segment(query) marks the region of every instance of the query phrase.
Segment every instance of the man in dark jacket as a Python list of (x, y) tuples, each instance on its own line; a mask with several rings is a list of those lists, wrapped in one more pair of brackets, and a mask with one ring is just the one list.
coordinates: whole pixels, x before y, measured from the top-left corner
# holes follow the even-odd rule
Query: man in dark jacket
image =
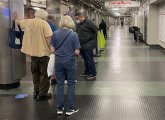
[(102, 21), (99, 26), (99, 29), (102, 30), (103, 30), (104, 37), (107, 38), (107, 30), (106, 32), (107, 26), (104, 20), (102, 18)]
[(75, 14), (77, 26), (77, 32), (79, 36), (81, 47), (81, 48), (80, 52), (85, 64), (85, 69), (84, 74), (80, 75), (82, 77), (87, 77), (87, 79), (92, 79), (96, 77), (96, 69), (93, 56), (93, 49), (96, 48), (97, 44), (97, 35), (98, 29), (94, 23), (90, 20), (85, 17), (83, 13), (80, 12)]

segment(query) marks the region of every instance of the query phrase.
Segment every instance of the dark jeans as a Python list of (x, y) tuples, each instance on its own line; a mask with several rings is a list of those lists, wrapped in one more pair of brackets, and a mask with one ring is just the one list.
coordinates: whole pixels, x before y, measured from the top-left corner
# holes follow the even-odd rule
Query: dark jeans
[(61, 109), (60, 110), (64, 107), (64, 84), (65, 76), (67, 76), (67, 87), (68, 85), (67, 90), (67, 108), (66, 110), (68, 111), (73, 109), (74, 105), (75, 88), (76, 72), (76, 64), (75, 59), (74, 57), (66, 58), (63, 57), (59, 58), (61, 57), (56, 57), (55, 64), (55, 70), (57, 82), (57, 109)]
[(91, 49), (87, 49), (89, 50), (81, 50), (80, 52), (82, 57), (84, 61), (85, 66), (85, 70), (84, 74), (92, 75), (96, 75), (96, 69), (93, 56), (93, 50)]
[(33, 79), (34, 89), (34, 93), (38, 93), (39, 95), (43, 95), (47, 94), (50, 86), (50, 81), (47, 75), (47, 69), (49, 58), (50, 57), (45, 56), (43, 57), (31, 57), (31, 70)]

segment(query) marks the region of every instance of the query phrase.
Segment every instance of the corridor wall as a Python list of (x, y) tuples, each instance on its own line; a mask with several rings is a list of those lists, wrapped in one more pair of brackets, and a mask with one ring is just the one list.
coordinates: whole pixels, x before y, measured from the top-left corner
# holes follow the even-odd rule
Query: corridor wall
[(139, 9), (138, 12), (137, 25), (140, 29), (144, 37), (144, 41), (149, 45), (159, 45), (159, 6), (155, 5), (156, 4), (151, 4), (148, 2), (144, 3), (143, 4)]
[(148, 21), (147, 28), (147, 43), (150, 45), (158, 45), (159, 43), (159, 7), (156, 5), (154, 5), (150, 4), (149, 7)]
[(159, 41), (161, 46), (165, 48), (165, 36), (164, 38), (165, 32), (165, 3), (161, 5), (159, 9)]

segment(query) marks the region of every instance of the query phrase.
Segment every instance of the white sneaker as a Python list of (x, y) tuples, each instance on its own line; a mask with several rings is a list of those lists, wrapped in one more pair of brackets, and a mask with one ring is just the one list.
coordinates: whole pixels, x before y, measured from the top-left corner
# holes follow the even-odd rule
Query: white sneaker
[[(64, 83), (67, 84), (67, 80), (65, 80)], [(75, 80), (76, 83), (79, 81)]]
[(64, 108), (61, 110), (57, 109), (57, 115), (62, 115), (64, 112)]
[(67, 80), (65, 80), (64, 83), (67, 84)]
[(72, 109), (74, 110), (67, 111), (65, 114), (68, 116), (70, 116), (78, 112), (80, 110), (78, 109)]

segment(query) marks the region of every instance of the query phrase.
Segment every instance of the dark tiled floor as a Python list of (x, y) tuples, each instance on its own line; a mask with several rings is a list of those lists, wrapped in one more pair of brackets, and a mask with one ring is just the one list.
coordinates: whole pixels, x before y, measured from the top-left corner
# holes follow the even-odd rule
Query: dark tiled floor
[[(21, 87), (17, 89), (11, 90), (6, 91), (0, 90), (0, 107), (1, 105), (0, 114), (0, 120), (67, 120), (165, 120), (165, 76), (164, 72), (165, 68), (165, 54), (158, 49), (149, 48), (149, 47), (142, 43), (138, 43), (134, 42), (132, 34), (128, 33), (128, 27), (122, 28), (118, 26), (114, 27), (111, 27), (110, 34), (111, 39), (108, 40), (106, 50), (101, 53), (102, 57), (96, 59), (99, 63), (96, 65), (98, 74), (96, 80), (92, 81), (87, 80), (79, 77), (79, 76), (83, 71), (83, 64), (79, 58), (78, 65), (78, 81), (76, 89), (76, 104), (80, 109), (79, 113), (69, 118), (67, 118), (64, 116), (57, 117), (55, 103), (56, 105), (55, 95), (56, 91), (56, 87), (51, 87), (50, 90), (54, 95), (54, 97), (52, 100), (45, 102), (38, 102), (33, 100), (32, 97), (33, 87), (31, 79), (30, 68), (28, 70), (27, 76), (25, 77), (21, 83)], [(30, 96), (24, 99), (18, 100), (14, 98), (15, 94), (19, 93), (26, 93)], [(30, 66), (28, 62), (28, 67)]]
[(37, 102), (32, 99), (32, 95), (28, 97), (23, 100), (16, 100), (13, 95), (4, 95), (0, 97), (0, 103), (1, 107), (0, 118), (2, 120), (164, 120), (165, 116), (165, 107), (164, 100), (165, 102), (165, 97), (149, 97), (139, 96), (141, 97), (133, 96), (76, 96), (76, 104), (80, 109), (79, 113), (76, 114), (70, 117), (66, 117), (65, 115), (59, 116), (56, 115), (55, 102), (55, 98), (47, 102)]

